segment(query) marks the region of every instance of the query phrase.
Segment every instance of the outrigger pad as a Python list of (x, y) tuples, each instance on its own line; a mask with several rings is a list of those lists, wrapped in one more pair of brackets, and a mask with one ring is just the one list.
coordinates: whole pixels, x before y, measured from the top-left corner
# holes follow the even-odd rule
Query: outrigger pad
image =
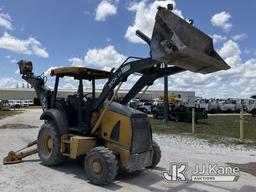
[(173, 65), (195, 72), (206, 74), (214, 72), (221, 70), (226, 70), (230, 68), (222, 58), (218, 54), (214, 49), (213, 44), (213, 39), (192, 25), (175, 14), (170, 10), (166, 8), (159, 7), (156, 15), (154, 28), (150, 44), (151, 52), (152, 59), (158, 60), (167, 64)]

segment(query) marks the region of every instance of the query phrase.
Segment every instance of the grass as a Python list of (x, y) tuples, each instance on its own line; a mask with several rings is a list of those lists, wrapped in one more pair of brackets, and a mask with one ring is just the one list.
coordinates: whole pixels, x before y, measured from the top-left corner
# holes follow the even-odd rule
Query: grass
[[(246, 140), (241, 141), (239, 140), (240, 136), (240, 128), (239, 130), (240, 125), (239, 116), (231, 116), (210, 116), (205, 120), (198, 121), (195, 126), (195, 132), (194, 136), (200, 138), (207, 139), (211, 143), (217, 143), (215, 142), (221, 143), (232, 142), (235, 144), (241, 144), (256, 145), (256, 117), (244, 116), (244, 139)], [(150, 118), (151, 123), (153, 132), (157, 133), (168, 134), (186, 134), (191, 133), (191, 123), (181, 122), (169, 121), (169, 125), (167, 128), (164, 124), (163, 120), (158, 120)]]
[(19, 114), (23, 112), (23, 110), (8, 110), (6, 111), (0, 111), (0, 119), (2, 119), (6, 117), (15, 115)]
[(42, 109), (42, 106), (31, 106), (28, 108), (33, 109)]

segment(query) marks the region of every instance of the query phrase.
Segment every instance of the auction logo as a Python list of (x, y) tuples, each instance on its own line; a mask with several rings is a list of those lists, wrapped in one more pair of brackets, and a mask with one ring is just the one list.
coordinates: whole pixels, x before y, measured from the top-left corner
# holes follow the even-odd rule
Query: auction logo
[(191, 172), (191, 176), (189, 179), (186, 173), (188, 172), (188, 163), (180, 162), (182, 163), (170, 163), (169, 166), (169, 170), (167, 171), (163, 171), (162, 176), (165, 181), (170, 182), (186, 182), (190, 180), (190, 181), (199, 182), (219, 182), (217, 181), (233, 182), (237, 181), (239, 177), (239, 168), (237, 167), (223, 166), (218, 166), (218, 164), (195, 164), (195, 168)]

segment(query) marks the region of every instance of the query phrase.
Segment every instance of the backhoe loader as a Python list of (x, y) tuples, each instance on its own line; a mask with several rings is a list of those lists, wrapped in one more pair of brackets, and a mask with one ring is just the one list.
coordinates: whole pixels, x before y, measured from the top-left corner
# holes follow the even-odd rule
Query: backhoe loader
[[(119, 171), (127, 171), (131, 172), (148, 168), (154, 168), (159, 163), (161, 156), (161, 150), (157, 143), (153, 140), (151, 126), (148, 118), (146, 114), (137, 110), (128, 107), (127, 103), (145, 87), (151, 86), (156, 79), (188, 70), (205, 74), (211, 73), (216, 71), (229, 69), (229, 67), (221, 57), (214, 51), (212, 39), (189, 23), (173, 13), (170, 8), (159, 7), (155, 19), (155, 25), (151, 39), (139, 30), (135, 33), (150, 46), (150, 56), (146, 58), (129, 57), (116, 69), (112, 69), (110, 72), (96, 69), (77, 67), (68, 67), (53, 69), (50, 74), (56, 78), (53, 92), (46, 86), (44, 77), (34, 75), (32, 62), (22, 60), (18, 62), (19, 67), (22, 78), (30, 84), (34, 88), (42, 106), (43, 112), (40, 118), (44, 123), (41, 127), (38, 134), (36, 151), (32, 151), (38, 154), (42, 163), (47, 166), (54, 166), (59, 165), (67, 158), (76, 159), (80, 157), (84, 157), (84, 168), (88, 178), (93, 183), (99, 185), (107, 184), (113, 182), (116, 176)], [(76, 93), (65, 98), (58, 97), (59, 81), (65, 77), (70, 77), (78, 82), (78, 88)], [(116, 95), (123, 82), (127, 81), (128, 76), (134, 73), (140, 73), (141, 77), (124, 97), (122, 101), (116, 103), (113, 99)], [(99, 79), (106, 79), (107, 81), (98, 97), (96, 97), (95, 88)], [(92, 90), (90, 94), (84, 94), (84, 81), (90, 81), (92, 84)], [(15, 158), (16, 153), (11, 153), (13, 158), (5, 157), (4, 164), (12, 163), (12, 158), (15, 162)], [(18, 160), (22, 161), (22, 156), (19, 156)], [(166, 63), (168, 67), (161, 65)]]

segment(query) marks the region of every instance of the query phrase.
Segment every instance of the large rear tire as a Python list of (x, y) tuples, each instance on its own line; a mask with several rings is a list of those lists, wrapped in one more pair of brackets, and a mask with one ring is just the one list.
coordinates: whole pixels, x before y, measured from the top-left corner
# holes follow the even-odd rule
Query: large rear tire
[(153, 150), (153, 154), (151, 166), (147, 167), (152, 169), (155, 168), (160, 161), (161, 159), (161, 150), (158, 144), (154, 141), (152, 143)]
[(90, 150), (85, 157), (84, 166), (88, 179), (93, 183), (97, 185), (103, 185), (107, 184), (112, 183), (117, 174), (118, 167), (117, 162), (116, 156), (110, 150), (105, 147), (99, 146), (101, 147), (96, 147)]
[(63, 161), (64, 158), (60, 150), (61, 142), (61, 140), (59, 132), (56, 127), (56, 125), (52, 122), (47, 122), (43, 124), (39, 132), (38, 137), (37, 144), (38, 152), (40, 159), (42, 162), (42, 164), (49, 166), (60, 165)]

